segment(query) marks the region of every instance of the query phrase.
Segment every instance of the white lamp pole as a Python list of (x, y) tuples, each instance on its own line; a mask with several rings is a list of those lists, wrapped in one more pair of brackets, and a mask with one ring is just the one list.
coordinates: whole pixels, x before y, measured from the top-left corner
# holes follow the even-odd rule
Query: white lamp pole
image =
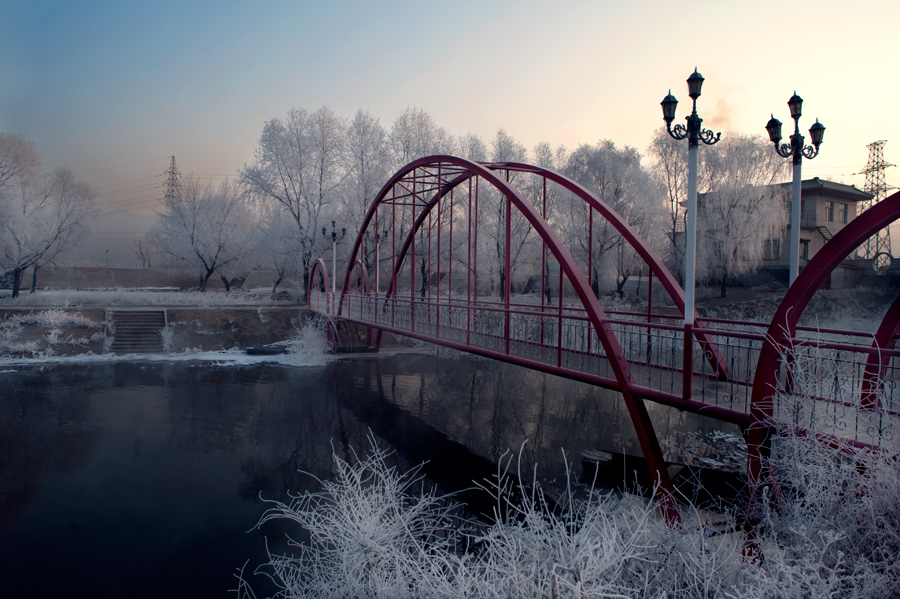
[(695, 279), (696, 262), (697, 208), (698, 191), (697, 186), (698, 150), (700, 141), (707, 145), (712, 145), (718, 142), (721, 134), (702, 128), (702, 120), (698, 115), (696, 109), (696, 100), (701, 94), (701, 90), (704, 79), (696, 70), (687, 80), (689, 95), (693, 102), (692, 114), (686, 117), (687, 126), (680, 125), (670, 126), (675, 117), (677, 99), (670, 92), (661, 103), (664, 118), (669, 135), (678, 141), (687, 138), (689, 143), (687, 217), (685, 269), (685, 294), (684, 323), (685, 327), (692, 327), (694, 319)]
[[(336, 244), (343, 239), (346, 233), (346, 228), (342, 228), (339, 236), (336, 229), (336, 221), (332, 219), (332, 230), (331, 234), (332, 246), (332, 287), (331, 292), (336, 293)], [(328, 236), (326, 227), (322, 227), (322, 235), (327, 239)]]
[(799, 256), (801, 217), (801, 177), (802, 157), (812, 159), (817, 155), (824, 136), (825, 127), (817, 120), (809, 131), (813, 146), (804, 146), (804, 136), (799, 133), (799, 119), (802, 113), (802, 99), (795, 92), (788, 102), (791, 115), (795, 123), (795, 131), (790, 137), (790, 144), (778, 144), (782, 138), (781, 129), (782, 123), (772, 116), (766, 128), (778, 154), (783, 157), (793, 157), (793, 171), (791, 205), (791, 220), (789, 264), (789, 283), (793, 284), (799, 273)]

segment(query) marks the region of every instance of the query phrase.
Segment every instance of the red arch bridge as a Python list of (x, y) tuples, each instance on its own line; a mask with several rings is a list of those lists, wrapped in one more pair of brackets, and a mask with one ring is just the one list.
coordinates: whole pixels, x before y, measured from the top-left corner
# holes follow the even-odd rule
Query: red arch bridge
[[(748, 444), (748, 476), (752, 488), (767, 482), (766, 456), (769, 436), (773, 430), (791, 430), (840, 447), (880, 447), (896, 451), (900, 424), (900, 401), (896, 397), (900, 351), (894, 350), (900, 327), (900, 297), (891, 305), (875, 333), (803, 327), (797, 324), (814, 293), (846, 257), (873, 234), (900, 217), (900, 192), (882, 201), (847, 225), (810, 261), (785, 296), (771, 323), (741, 322), (710, 318), (684, 319), (684, 293), (675, 278), (625, 218), (584, 186), (551, 170), (519, 163), (478, 163), (451, 156), (432, 156), (409, 163), (386, 183), (370, 206), (343, 268), (343, 286), (332, 294), (326, 262), (318, 259), (310, 274), (309, 308), (315, 312), (368, 327), (367, 343), (377, 349), (384, 330), (620, 391), (627, 406), (667, 519), (680, 522), (669, 476), (644, 402), (652, 401), (739, 425)], [(596, 293), (602, 280), (623, 283), (636, 271), (646, 299), (637, 309), (602, 305)]]

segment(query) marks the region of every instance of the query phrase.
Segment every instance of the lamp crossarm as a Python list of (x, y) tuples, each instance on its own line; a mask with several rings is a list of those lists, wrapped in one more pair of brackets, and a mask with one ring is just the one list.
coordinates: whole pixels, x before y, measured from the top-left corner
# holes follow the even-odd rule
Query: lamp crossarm
[(719, 142), (721, 137), (721, 133), (714, 133), (713, 131), (706, 129), (702, 129), (699, 133), (699, 137), (702, 142), (707, 145), (713, 145)]
[(685, 139), (688, 135), (688, 131), (686, 127), (680, 124), (676, 124), (673, 129), (671, 123), (667, 123), (667, 131), (671, 137), (677, 140)]
[(776, 141), (775, 145), (775, 149), (778, 155), (785, 158), (792, 156), (793, 152), (791, 145), (787, 144), (781, 144), (779, 145)]
[(802, 152), (803, 156), (808, 159), (812, 159), (818, 155), (818, 149), (812, 146), (806, 145), (808, 146), (803, 147)]

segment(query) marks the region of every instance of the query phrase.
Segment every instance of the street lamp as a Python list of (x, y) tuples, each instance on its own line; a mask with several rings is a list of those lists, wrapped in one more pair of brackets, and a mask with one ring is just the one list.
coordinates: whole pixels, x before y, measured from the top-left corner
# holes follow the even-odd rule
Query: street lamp
[[(346, 233), (346, 228), (342, 228), (339, 236), (336, 229), (336, 221), (332, 219), (332, 230), (331, 234), (332, 248), (332, 293), (335, 293), (336, 273), (336, 244), (343, 239)], [(328, 236), (326, 227), (322, 227), (322, 231), (323, 237), (327, 238)]]
[(688, 196), (687, 211), (684, 323), (685, 327), (693, 326), (695, 282), (697, 207), (697, 179), (698, 149), (700, 140), (707, 145), (712, 145), (718, 142), (721, 134), (701, 127), (702, 121), (696, 110), (696, 100), (701, 94), (701, 89), (704, 79), (696, 70), (687, 80), (689, 95), (693, 102), (692, 113), (686, 117), (687, 126), (679, 124), (672, 127), (678, 100), (670, 92), (661, 103), (664, 118), (669, 135), (676, 140), (688, 139), (689, 145)]
[(789, 280), (791, 285), (797, 277), (799, 270), (800, 223), (801, 215), (801, 166), (803, 157), (811, 159), (817, 156), (824, 135), (825, 127), (819, 123), (818, 118), (809, 131), (813, 146), (804, 146), (804, 136), (799, 133), (799, 122), (803, 100), (795, 92), (788, 102), (791, 116), (795, 124), (795, 131), (790, 137), (790, 144), (778, 144), (782, 138), (781, 129), (782, 123), (772, 116), (766, 126), (770, 139), (773, 143), (778, 154), (783, 157), (793, 156), (793, 169), (790, 249)]

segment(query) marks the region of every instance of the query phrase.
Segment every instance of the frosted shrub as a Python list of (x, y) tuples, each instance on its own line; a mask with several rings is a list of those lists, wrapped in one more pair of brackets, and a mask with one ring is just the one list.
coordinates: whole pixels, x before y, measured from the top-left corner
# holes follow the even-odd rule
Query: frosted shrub
[(326, 353), (329, 349), (328, 334), (328, 328), (334, 325), (327, 319), (320, 316), (308, 321), (300, 328), (295, 328), (295, 334), (288, 340), (286, 345), (289, 355), (300, 364), (311, 365), (322, 364)]
[(285, 519), (297, 523), (309, 533), (309, 543), (288, 542), (297, 550), (296, 555), (271, 555), (267, 572), (287, 597), (381, 597), (402, 598), (444, 596), (462, 562), (446, 549), (450, 505), (429, 492), (413, 494), (412, 489), (422, 481), (416, 469), (402, 475), (386, 464), (387, 453), (377, 447), (373, 440), (371, 453), (361, 458), (354, 454), (349, 462), (334, 455), (335, 481), (319, 481), (323, 491), (292, 496), (288, 502), (268, 501), (269, 508), (263, 515), (259, 525), (275, 519)]
[[(478, 524), (456, 517), (452, 503), (429, 492), (412, 493), (420, 479), (416, 469), (403, 474), (385, 464), (388, 454), (373, 444), (367, 457), (353, 456), (352, 463), (333, 455), (336, 473), (335, 481), (318, 481), (323, 490), (290, 497), (289, 502), (267, 501), (270, 506), (259, 523), (285, 519), (300, 526), (309, 537), (306, 543), (289, 540), (295, 555), (270, 555), (270, 562), (260, 570), (272, 577), (284, 597), (615, 597), (645, 596), (692, 597), (714, 596), (731, 583), (739, 565), (740, 543), (733, 540), (709, 540), (698, 516), (686, 531), (673, 531), (661, 520), (656, 503), (633, 496), (587, 492), (587, 499), (576, 500), (571, 486), (556, 506), (547, 501), (537, 486), (513, 484), (505, 469), (485, 488), (496, 500), (494, 525)], [(239, 592), (246, 598), (254, 595), (241, 574)], [(469, 542), (459, 541), (468, 534)]]
[[(458, 517), (448, 501), (428, 492), (413, 492), (420, 480), (417, 469), (403, 474), (387, 465), (388, 453), (374, 445), (367, 456), (346, 461), (334, 455), (335, 481), (318, 481), (323, 490), (290, 497), (289, 502), (271, 501), (260, 523), (285, 519), (302, 527), (308, 542), (289, 541), (295, 555), (272, 555), (263, 570), (277, 583), (283, 597), (664, 597), (668, 598), (731, 597), (894, 597), (900, 581), (900, 567), (895, 562), (900, 550), (900, 463), (885, 452), (845, 454), (803, 437), (786, 437), (775, 440), (772, 461), (777, 480), (785, 482), (780, 498), (773, 492), (767, 493), (759, 539), (760, 563), (742, 561), (739, 518), (727, 513), (714, 515), (716, 527), (706, 523), (711, 516), (683, 505), (684, 528), (673, 530), (661, 518), (657, 504), (634, 495), (577, 490), (570, 483), (559, 501), (549, 502), (535, 484), (521, 485), (508, 476), (509, 459), (494, 482), (483, 486), (495, 499), (494, 524), (477, 524)], [(241, 578), (240, 591), (243, 597), (253, 596), (251, 587)]]
[(781, 597), (812, 596), (892, 597), (900, 585), (900, 565), (895, 561), (900, 552), (900, 465), (897, 456), (881, 451), (849, 450), (841, 451), (827, 446), (813, 439), (793, 436), (776, 438), (773, 442), (772, 464), (776, 480), (780, 482), (779, 495), (772, 491), (767, 494), (761, 546), (765, 567), (749, 570), (745, 581), (756, 595)]
[[(29, 356), (33, 358), (57, 355), (57, 347), (62, 345), (85, 346), (95, 339), (96, 334), (82, 337), (64, 336), (64, 329), (95, 329), (100, 325), (82, 314), (56, 309), (14, 315), (7, 319), (0, 320), (0, 355)], [(27, 337), (27, 330), (29, 328), (45, 329), (41, 334), (41, 342), (34, 339), (26, 341), (21, 338)]]

